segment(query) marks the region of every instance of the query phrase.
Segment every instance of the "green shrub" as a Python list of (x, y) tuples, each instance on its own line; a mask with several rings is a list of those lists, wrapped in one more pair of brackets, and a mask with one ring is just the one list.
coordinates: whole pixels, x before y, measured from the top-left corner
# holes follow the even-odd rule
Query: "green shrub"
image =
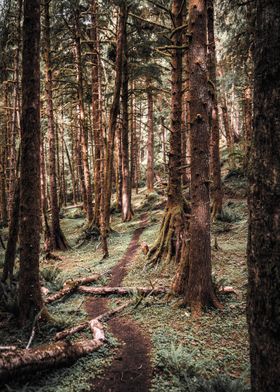
[(64, 281), (61, 275), (61, 271), (59, 268), (51, 266), (52, 267), (47, 267), (41, 270), (41, 276), (44, 280), (48, 289), (52, 290), (60, 290), (63, 286)]

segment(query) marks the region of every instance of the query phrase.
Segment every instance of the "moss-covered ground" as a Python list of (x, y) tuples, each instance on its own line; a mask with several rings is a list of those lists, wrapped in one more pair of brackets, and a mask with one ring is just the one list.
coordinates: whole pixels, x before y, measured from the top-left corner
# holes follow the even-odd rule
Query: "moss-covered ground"
[[(194, 374), (209, 380), (222, 374), (234, 379), (239, 379), (247, 385), (249, 376), (248, 341), (245, 311), (246, 293), (246, 258), (247, 216), (245, 200), (239, 196), (235, 199), (230, 192), (225, 201), (224, 215), (212, 225), (212, 242), (213, 278), (217, 287), (224, 285), (233, 287), (237, 293), (220, 297), (225, 307), (222, 311), (208, 310), (200, 319), (193, 319), (187, 308), (179, 308), (177, 299), (155, 298), (149, 297), (143, 300), (136, 310), (132, 308), (127, 311), (150, 338), (152, 343), (151, 359), (153, 367), (152, 392), (170, 391), (187, 391), (189, 376)], [(164, 198), (156, 193), (146, 195), (144, 187), (137, 195), (133, 193), (133, 202), (135, 214), (132, 221), (128, 223), (122, 223), (120, 214), (114, 213), (112, 221), (114, 232), (109, 239), (110, 259), (103, 260), (99, 242), (91, 242), (77, 249), (76, 242), (83, 229), (84, 219), (79, 215), (67, 210), (61, 222), (65, 234), (72, 247), (70, 251), (56, 253), (62, 260), (41, 262), (42, 280), (45, 286), (53, 291), (61, 286), (66, 279), (87, 276), (95, 272), (106, 272), (115, 265), (122, 256), (128, 246), (134, 231), (140, 224), (140, 217), (145, 211), (149, 220), (139, 242), (145, 242), (150, 246), (155, 241), (162, 217)], [(23, 380), (9, 383), (0, 390), (7, 391), (30, 391), (47, 392), (90, 391), (93, 379), (104, 371), (112, 359), (118, 343), (109, 333), (109, 341), (100, 351), (81, 359), (69, 367), (30, 376)], [(66, 325), (74, 325), (87, 317), (84, 296), (76, 294), (49, 306), (50, 313), (56, 318), (56, 323), (42, 327), (38, 330), (33, 344), (49, 340), (54, 332)], [(139, 252), (127, 267), (127, 274), (123, 282), (123, 286), (132, 286), (169, 285), (174, 275), (174, 266), (154, 270), (146, 269), (145, 258), (139, 247)], [(1, 306), (0, 317), (0, 345), (16, 344), (24, 348), (29, 338), (30, 331), (18, 331), (13, 317)], [(112, 306), (123, 301), (112, 297)], [(106, 284), (105, 276), (100, 284)], [(0, 261), (3, 256), (3, 251), (0, 255)], [(230, 180), (226, 185), (230, 188)]]

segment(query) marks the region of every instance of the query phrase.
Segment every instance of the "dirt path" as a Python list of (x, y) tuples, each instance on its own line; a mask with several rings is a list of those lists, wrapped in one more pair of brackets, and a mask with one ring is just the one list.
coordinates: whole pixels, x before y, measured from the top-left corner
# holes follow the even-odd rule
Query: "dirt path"
[[(105, 370), (104, 377), (94, 382), (92, 391), (101, 392), (147, 392), (149, 388), (151, 376), (151, 368), (149, 356), (151, 345), (149, 338), (145, 336), (136, 322), (129, 318), (115, 318), (109, 321), (110, 330), (121, 344), (121, 346), (109, 368)], [(148, 216), (144, 213), (141, 217), (141, 225), (134, 232), (130, 243), (124, 255), (111, 271), (111, 279), (107, 286), (120, 286), (126, 273), (125, 267), (132, 261), (139, 247), (139, 239), (146, 226)], [(96, 298), (87, 302), (87, 312), (91, 318), (98, 316), (106, 311), (108, 299), (104, 298)]]

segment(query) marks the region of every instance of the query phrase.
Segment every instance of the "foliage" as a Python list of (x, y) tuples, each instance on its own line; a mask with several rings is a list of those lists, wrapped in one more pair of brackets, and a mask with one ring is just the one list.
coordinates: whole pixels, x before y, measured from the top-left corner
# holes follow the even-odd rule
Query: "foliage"
[(0, 281), (0, 299), (1, 305), (7, 312), (11, 313), (15, 316), (17, 316), (19, 311), (18, 302), (17, 286), (17, 282), (15, 280), (13, 281), (9, 281), (5, 283), (4, 283)]
[(63, 286), (63, 278), (61, 274), (61, 270), (58, 267), (54, 266), (49, 266), (51, 267), (46, 267), (41, 270), (40, 272), (42, 277), (45, 281), (47, 288), (53, 290), (60, 290)]

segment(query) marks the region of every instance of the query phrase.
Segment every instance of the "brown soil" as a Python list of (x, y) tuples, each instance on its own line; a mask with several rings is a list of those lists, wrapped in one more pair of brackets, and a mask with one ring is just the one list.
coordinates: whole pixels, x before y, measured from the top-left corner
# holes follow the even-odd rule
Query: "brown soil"
[[(143, 334), (141, 328), (136, 322), (129, 318), (124, 319), (119, 317), (108, 321), (110, 330), (120, 343), (121, 345), (114, 358), (110, 368), (106, 369), (103, 378), (94, 381), (92, 391), (101, 392), (147, 392), (149, 388), (152, 370), (151, 369), (149, 354), (151, 346), (149, 338)], [(120, 286), (126, 273), (126, 267), (133, 259), (139, 247), (139, 239), (146, 226), (147, 214), (141, 215), (141, 226), (134, 231), (131, 241), (124, 255), (111, 271), (111, 278), (108, 286), (113, 287)], [(107, 311), (108, 298), (98, 298), (88, 301), (86, 307), (90, 318), (95, 317)]]

